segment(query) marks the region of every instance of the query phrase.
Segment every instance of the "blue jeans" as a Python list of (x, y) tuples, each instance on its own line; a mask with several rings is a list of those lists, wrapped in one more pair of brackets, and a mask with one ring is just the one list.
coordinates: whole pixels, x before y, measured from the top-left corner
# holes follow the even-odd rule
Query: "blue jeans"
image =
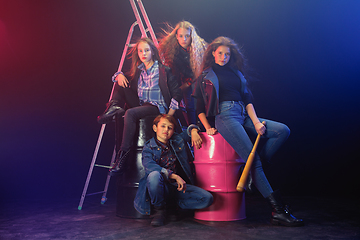
[[(224, 138), (228, 142), (244, 161), (246, 161), (252, 149), (253, 144), (249, 137), (249, 135), (257, 136), (257, 133), (253, 124), (249, 116), (247, 114), (243, 102), (225, 101), (220, 103), (219, 108), (220, 113), (216, 117), (215, 122), (215, 126), (218, 131)], [(264, 119), (259, 118), (260, 121), (266, 121), (266, 133), (261, 137), (261, 141), (265, 141), (265, 144), (259, 154), (256, 152), (251, 171), (253, 182), (259, 191), (266, 199), (273, 191), (265, 175), (262, 167), (261, 158), (264, 160), (269, 161), (274, 154), (289, 136), (290, 132), (289, 128), (284, 124)]]
[(212, 194), (205, 190), (190, 184), (186, 184), (186, 189), (185, 193), (182, 191), (177, 191), (177, 183), (171, 183), (164, 179), (161, 173), (156, 171), (152, 171), (148, 176), (146, 185), (152, 204), (157, 207), (164, 206), (168, 199), (172, 196), (176, 199), (178, 206), (183, 209), (200, 209), (205, 208), (211, 205), (213, 201), (213, 198)]

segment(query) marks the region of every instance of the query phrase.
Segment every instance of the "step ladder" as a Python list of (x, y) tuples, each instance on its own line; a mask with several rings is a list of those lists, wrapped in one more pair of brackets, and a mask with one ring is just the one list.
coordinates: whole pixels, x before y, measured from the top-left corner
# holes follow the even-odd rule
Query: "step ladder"
[[(135, 26), (139, 26), (142, 37), (147, 37), (148, 31), (154, 43), (158, 48), (158, 42), (155, 34), (149, 20), (144, 7), (141, 0), (136, 0), (138, 7), (136, 5), (134, 0), (129, 0), (132, 7), (136, 20), (131, 26), (129, 31), (125, 45), (120, 62), (118, 69), (118, 71), (121, 71), (124, 63), (128, 48), (133, 46), (135, 44), (131, 44), (131, 41), (133, 34)], [(101, 205), (105, 203), (107, 199), (106, 196), (111, 177), (109, 172), (106, 179), (105, 186), (103, 191), (87, 194), (89, 184), (93, 171), (94, 167), (100, 167), (110, 169), (115, 160), (116, 156), (116, 143), (115, 145), (110, 164), (110, 166), (107, 166), (96, 164), (96, 160), (103, 136), (105, 130), (106, 124), (102, 124), (100, 132), (94, 152), (89, 170), (78, 208), (78, 210), (81, 210), (86, 196), (98, 194), (102, 194)], [(143, 18), (146, 24), (147, 28), (146, 30), (139, 13), (138, 8), (140, 9)], [(114, 83), (112, 89), (109, 101), (112, 99), (113, 92), (116, 83)]]

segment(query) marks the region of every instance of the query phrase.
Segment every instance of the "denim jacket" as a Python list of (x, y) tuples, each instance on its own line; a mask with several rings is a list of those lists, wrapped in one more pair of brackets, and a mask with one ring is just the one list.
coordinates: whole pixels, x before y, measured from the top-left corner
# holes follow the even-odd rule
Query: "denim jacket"
[[(163, 173), (162, 175), (169, 181), (169, 174), (168, 169), (166, 169), (157, 164), (160, 160), (161, 153), (161, 149), (155, 141), (155, 138), (152, 138), (145, 143), (142, 153), (142, 163), (145, 169), (145, 176), (139, 181), (139, 185), (137, 193), (134, 202), (134, 206), (137, 211), (144, 215), (150, 215), (150, 203), (151, 201), (147, 191), (146, 184), (147, 178), (149, 174), (153, 171), (157, 171)], [(177, 159), (185, 173), (190, 180), (190, 184), (194, 184), (194, 178), (191, 169), (186, 149), (186, 142), (189, 142), (191, 138), (190, 133), (193, 128), (199, 128), (195, 125), (190, 125), (187, 130), (179, 134), (175, 133), (174, 134), (169, 141), (169, 144), (175, 154)]]

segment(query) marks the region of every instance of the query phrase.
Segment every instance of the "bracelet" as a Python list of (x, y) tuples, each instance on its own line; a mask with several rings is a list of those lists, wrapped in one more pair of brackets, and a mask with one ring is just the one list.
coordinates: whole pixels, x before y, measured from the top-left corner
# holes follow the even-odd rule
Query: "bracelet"
[(115, 73), (112, 77), (112, 82), (117, 82), (116, 77), (120, 74), (124, 75), (123, 72), (119, 71)]
[(199, 132), (200, 130), (200, 129), (197, 125), (193, 124), (192, 124), (187, 128), (186, 132), (187, 131), (188, 136), (191, 136), (191, 132), (194, 128), (198, 130)]
[(260, 122), (258, 122), (254, 125), (255, 127), (258, 123), (262, 123)]

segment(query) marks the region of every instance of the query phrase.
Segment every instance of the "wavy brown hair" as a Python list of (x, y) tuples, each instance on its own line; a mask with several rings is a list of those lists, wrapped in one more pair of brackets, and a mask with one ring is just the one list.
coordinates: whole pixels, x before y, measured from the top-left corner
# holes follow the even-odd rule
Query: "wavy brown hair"
[(232, 67), (239, 70), (244, 74), (245, 69), (246, 65), (246, 60), (242, 52), (235, 41), (227, 37), (222, 36), (217, 38), (211, 43), (210, 43), (206, 51), (205, 52), (202, 65), (202, 70), (204, 70), (214, 65), (215, 64), (215, 60), (213, 54), (213, 53), (217, 48), (221, 46), (225, 46), (229, 48), (230, 50), (230, 59), (228, 63), (231, 67)]
[(172, 67), (175, 54), (180, 46), (177, 40), (176, 35), (179, 28), (183, 28), (189, 30), (190, 30), (191, 41), (190, 50), (190, 66), (195, 77), (201, 74), (201, 64), (204, 53), (206, 49), (207, 45), (206, 41), (198, 35), (194, 26), (190, 22), (186, 21), (181, 21), (173, 28), (170, 24), (166, 23), (167, 30), (163, 29), (164, 35), (160, 40), (159, 49), (161, 56), (164, 61), (166, 65)]
[(153, 42), (150, 38), (141, 38), (136, 42), (135, 46), (131, 49), (129, 53), (131, 56), (131, 65), (129, 73), (131, 81), (135, 76), (136, 72), (138, 69), (138, 67), (142, 62), (139, 57), (138, 54), (138, 47), (139, 43), (143, 42), (148, 44), (150, 47), (152, 55), (152, 60), (155, 61), (157, 60), (160, 64), (161, 62), (159, 52), (157, 48)]

